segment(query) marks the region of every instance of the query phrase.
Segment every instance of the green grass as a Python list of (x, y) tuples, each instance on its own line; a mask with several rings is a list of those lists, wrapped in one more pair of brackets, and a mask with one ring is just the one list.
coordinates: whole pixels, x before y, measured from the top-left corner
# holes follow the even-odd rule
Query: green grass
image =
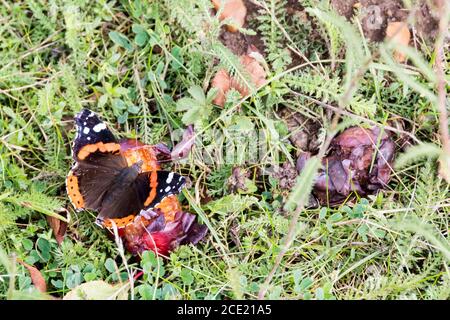
[[(355, 24), (345, 22), (330, 11), (325, 1), (314, 0), (302, 1), (316, 27), (301, 22), (289, 23), (281, 1), (265, 1), (270, 11), (258, 17), (259, 28), (268, 49), (266, 56), (269, 83), (244, 100), (232, 95), (223, 109), (191, 94), (200, 87), (207, 96), (209, 80), (217, 69), (215, 60), (238, 76), (242, 69), (236, 58), (217, 41), (221, 25), (215, 17), (208, 15), (209, 0), (168, 0), (154, 1), (23, 0), (0, 1), (0, 298), (39, 298), (26, 269), (14, 261), (19, 258), (41, 270), (48, 284), (48, 293), (60, 297), (81, 283), (100, 279), (112, 284), (130, 279), (135, 272), (144, 270), (144, 277), (135, 282), (129, 296), (135, 299), (191, 299), (256, 298), (286, 240), (292, 213), (282, 210), (289, 196), (281, 190), (276, 180), (258, 173), (265, 163), (248, 164), (251, 193), (230, 194), (225, 187), (232, 166), (221, 161), (214, 152), (218, 143), (213, 132), (220, 130), (228, 134), (237, 128), (264, 131), (269, 148), (267, 152), (275, 165), (294, 159), (295, 151), (288, 141), (287, 127), (274, 113), (284, 105), (320, 122), (324, 141), (331, 122), (323, 103), (346, 108), (341, 127), (368, 122), (395, 125), (394, 120), (401, 118), (415, 139), (440, 146), (436, 85), (432, 69), (435, 57), (433, 43), (417, 39), (418, 51), (410, 55), (415, 64), (410, 67), (393, 63), (389, 45), (367, 43)], [(435, 157), (413, 157), (404, 166), (395, 170), (388, 188), (376, 195), (353, 201), (336, 208), (302, 209), (299, 215), (293, 240), (269, 284), (266, 299), (446, 299), (450, 298), (449, 186), (439, 175)], [(137, 137), (146, 143), (172, 143), (170, 133), (193, 123), (203, 142), (177, 167), (194, 182), (179, 199), (211, 229), (205, 241), (196, 246), (181, 246), (165, 262), (148, 252), (138, 263), (93, 223), (95, 214), (74, 211), (65, 192), (65, 177), (71, 165), (71, 145), (74, 135), (72, 117), (84, 106), (99, 113), (120, 137)], [(68, 210), (70, 220), (65, 240), (58, 246), (45, 217), (64, 214)], [(309, 62), (292, 67), (292, 57), (286, 56), (287, 46), (306, 56)], [(193, 98), (191, 106), (196, 112), (187, 113), (185, 104), (176, 103), (182, 98)], [(209, 196), (213, 202), (200, 205), (199, 198)], [(445, 70), (448, 80), (450, 70), (447, 62)], [(341, 99), (347, 93), (352, 93), (347, 101)], [(450, 57), (447, 43), (447, 61)]]

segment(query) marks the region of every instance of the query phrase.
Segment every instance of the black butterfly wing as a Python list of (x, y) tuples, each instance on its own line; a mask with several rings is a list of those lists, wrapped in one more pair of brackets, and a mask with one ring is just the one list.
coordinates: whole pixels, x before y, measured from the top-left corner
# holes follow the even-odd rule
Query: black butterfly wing
[(102, 198), (116, 177), (122, 169), (127, 167), (127, 162), (120, 154), (120, 146), (112, 133), (94, 112), (84, 109), (75, 116), (76, 128), (77, 132), (73, 146), (73, 156), (75, 160), (75, 164), (69, 173), (66, 182), (67, 190), (70, 200), (76, 209), (89, 209), (98, 210), (101, 206)]
[(76, 136), (73, 145), (73, 156), (76, 161), (84, 159), (86, 152), (80, 152), (81, 150), (94, 152), (94, 149), (101, 149), (101, 147), (106, 146), (110, 148), (116, 147), (117, 140), (113, 134), (102, 120), (93, 112), (87, 109), (84, 109), (75, 116), (76, 130)]
[(184, 177), (174, 172), (164, 171), (153, 171), (151, 172), (141, 173), (136, 181), (137, 188), (141, 188), (148, 179), (150, 182), (150, 192), (147, 196), (144, 201), (144, 208), (151, 208), (155, 206), (161, 202), (164, 198), (171, 195), (180, 193), (186, 182)]
[(103, 202), (98, 217), (100, 221), (108, 219), (118, 219), (132, 215), (137, 215), (142, 210), (152, 208), (162, 201), (167, 196), (179, 193), (185, 184), (185, 178), (178, 174), (173, 172), (163, 171), (152, 171), (150, 172), (140, 173), (132, 184), (126, 188), (123, 188), (122, 192), (112, 197), (107, 197)]
[(85, 160), (77, 162), (70, 172), (67, 179), (67, 190), (71, 201), (77, 209), (82, 209), (101, 210), (103, 199), (117, 179), (123, 169), (127, 168), (127, 163), (124, 157), (119, 154), (110, 152), (101, 152), (97, 151), (89, 155)]

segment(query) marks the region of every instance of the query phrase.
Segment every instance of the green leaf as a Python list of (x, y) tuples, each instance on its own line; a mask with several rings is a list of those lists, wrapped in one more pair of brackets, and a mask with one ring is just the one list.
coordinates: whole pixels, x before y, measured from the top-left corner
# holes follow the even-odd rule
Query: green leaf
[(293, 271), (293, 276), (294, 284), (297, 285), (299, 284), (302, 279), (302, 271), (298, 269), (297, 269)]
[(22, 242), (22, 244), (25, 250), (30, 251), (33, 247), (33, 242), (31, 240), (27, 239), (23, 239)]
[(146, 32), (142, 32), (137, 34), (136, 35), (134, 41), (139, 47), (141, 47), (145, 46), (149, 38), (148, 34)]
[(145, 27), (141, 26), (143, 25), (137, 24), (133, 24), (132, 27), (132, 31), (136, 34), (143, 33), (147, 33)]
[(388, 53), (387, 50), (382, 47), (380, 49), (381, 56), (386, 62), (386, 64), (390, 66), (397, 77), (401, 81), (423, 96), (427, 98), (431, 103), (435, 104), (437, 100), (436, 95), (432, 91), (427, 88), (427, 86), (416, 80), (405, 71), (406, 69), (398, 64), (396, 61), (394, 61)]
[(64, 286), (64, 284), (62, 280), (53, 280), (53, 279), (50, 281), (53, 286), (58, 289), (62, 289)]
[(329, 12), (321, 10), (318, 8), (307, 8), (306, 11), (311, 14), (316, 16), (325, 26), (332, 26), (334, 30), (339, 30), (339, 36), (345, 41), (346, 47), (346, 61), (345, 65), (346, 69), (344, 92), (352, 88), (351, 93), (353, 94), (358, 87), (352, 83), (357, 70), (369, 57), (365, 52), (363, 48), (363, 40), (353, 24), (352, 24), (343, 17), (332, 11)]
[(108, 33), (110, 38), (113, 42), (121, 47), (125, 48), (126, 50), (131, 51), (133, 50), (133, 47), (131, 43), (127, 37), (121, 33), (120, 33), (116, 31), (112, 31)]
[(238, 57), (232, 53), (232, 51), (221, 43), (219, 42), (213, 45), (213, 49), (217, 56), (220, 57), (221, 62), (230, 75), (234, 77), (240, 84), (244, 85), (252, 91), (255, 89), (253, 83), (249, 74), (246, 69), (242, 65)]
[(299, 284), (301, 290), (304, 291), (312, 286), (313, 282), (313, 279), (309, 277), (308, 277), (306, 278), (305, 278), (301, 281), (300, 286)]
[(171, 65), (174, 70), (177, 70), (181, 68), (183, 64), (183, 59), (181, 55), (181, 48), (177, 46), (174, 46), (171, 52), (173, 58), (171, 62)]
[(245, 116), (237, 116), (233, 117), (233, 119), (234, 122), (233, 129), (240, 130), (248, 130), (246, 131), (254, 130), (254, 125), (250, 118)]
[(51, 249), (50, 244), (46, 239), (40, 238), (37, 241), (37, 247), (38, 247), (42, 257), (45, 261), (48, 261), (50, 258), (50, 251)]
[(153, 286), (146, 284), (142, 285), (141, 285), (136, 288), (138, 291), (141, 297), (146, 300), (152, 300), (153, 298), (154, 291), (153, 290)]
[(369, 230), (368, 226), (366, 224), (362, 224), (357, 230), (358, 233), (362, 238), (366, 243), (368, 240), (367, 235)]
[(97, 276), (96, 273), (92, 272), (84, 274), (84, 280), (87, 282), (95, 280)]
[(178, 100), (176, 104), (176, 111), (185, 111), (189, 110), (194, 107), (196, 105), (194, 100), (190, 98), (182, 98)]
[(244, 186), (245, 189), (243, 190), (239, 189), (238, 191), (241, 193), (246, 194), (251, 194), (256, 192), (257, 191), (257, 187), (255, 183), (251, 180), (247, 178), (245, 181)]
[(128, 112), (125, 112), (119, 116), (118, 116), (117, 120), (118, 118), (118, 122), (119, 124), (123, 124), (127, 121), (128, 117)]
[(182, 268), (180, 275), (184, 284), (187, 285), (191, 285), (193, 283), (194, 279), (190, 270), (185, 268), (183, 270)]
[(108, 95), (104, 94), (99, 98), (98, 103), (98, 107), (101, 108), (107, 103), (108, 99)]
[(324, 292), (323, 288), (320, 287), (315, 290), (315, 295), (317, 300), (323, 300), (324, 298)]
[(115, 261), (111, 258), (107, 258), (107, 260), (106, 260), (104, 265), (107, 270), (111, 273), (112, 273), (116, 272)]
[(320, 210), (319, 215), (319, 219), (321, 219), (321, 220), (325, 218), (327, 214), (328, 210), (328, 208), (326, 207), (322, 207)]
[(188, 91), (198, 104), (204, 105), (206, 102), (206, 98), (203, 89), (199, 86), (194, 85), (189, 88)]
[(116, 98), (118, 99), (114, 99), (112, 105), (113, 109), (117, 110), (115, 111), (120, 111), (128, 109), (124, 101), (120, 99)]
[(329, 219), (331, 222), (335, 222), (340, 221), (343, 217), (343, 215), (339, 212), (337, 212), (333, 214), (329, 217)]
[(187, 125), (193, 124), (202, 118), (202, 114), (199, 112), (198, 108), (192, 108), (186, 112), (183, 116), (182, 118), (182, 122)]
[(140, 107), (135, 105), (129, 105), (127, 109), (128, 112), (134, 114), (138, 114), (140, 110)]
[(142, 254), (141, 267), (143, 263), (150, 263), (150, 265), (156, 268), (158, 266), (158, 262), (155, 254), (153, 251), (147, 250)]
[(386, 231), (384, 230), (379, 229), (375, 229), (373, 230), (372, 231), (373, 235), (379, 238), (384, 238), (386, 234)]
[[(144, 9), (142, 4), (140, 0), (135, 0), (131, 3), (132, 14), (134, 18), (139, 19), (143, 13), (143, 9)], [(133, 26), (134, 28), (134, 25)]]

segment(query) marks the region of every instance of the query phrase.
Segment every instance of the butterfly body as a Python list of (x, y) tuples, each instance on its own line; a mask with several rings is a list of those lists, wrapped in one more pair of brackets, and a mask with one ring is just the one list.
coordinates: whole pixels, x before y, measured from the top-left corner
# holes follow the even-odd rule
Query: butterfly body
[(70, 171), (66, 180), (67, 192), (72, 203), (77, 210), (91, 209), (98, 212), (97, 223), (102, 226), (109, 228), (115, 223), (117, 227), (124, 227), (133, 222), (135, 217), (143, 210), (153, 208), (170, 195), (174, 195), (180, 192), (185, 183), (185, 178), (176, 173), (158, 170), (142, 171), (143, 161), (129, 163), (121, 152), (121, 145), (112, 133), (96, 114), (87, 109), (83, 109), (75, 118), (77, 133), (74, 143), (72, 147), (75, 164)]

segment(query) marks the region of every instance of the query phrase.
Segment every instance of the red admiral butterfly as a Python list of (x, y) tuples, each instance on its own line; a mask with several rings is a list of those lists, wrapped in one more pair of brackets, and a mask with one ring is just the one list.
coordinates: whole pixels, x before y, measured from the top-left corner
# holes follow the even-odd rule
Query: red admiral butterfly
[(121, 154), (121, 146), (113, 134), (94, 112), (84, 108), (75, 118), (77, 131), (73, 146), (73, 156), (75, 163), (69, 172), (66, 182), (67, 192), (72, 203), (77, 210), (90, 209), (99, 212), (95, 223), (108, 228), (112, 228), (112, 221), (120, 228), (132, 223), (137, 215), (143, 210), (155, 207), (165, 198), (170, 195), (179, 193), (185, 184), (185, 178), (177, 173), (157, 170), (142, 172), (142, 161), (129, 165), (126, 158)]

